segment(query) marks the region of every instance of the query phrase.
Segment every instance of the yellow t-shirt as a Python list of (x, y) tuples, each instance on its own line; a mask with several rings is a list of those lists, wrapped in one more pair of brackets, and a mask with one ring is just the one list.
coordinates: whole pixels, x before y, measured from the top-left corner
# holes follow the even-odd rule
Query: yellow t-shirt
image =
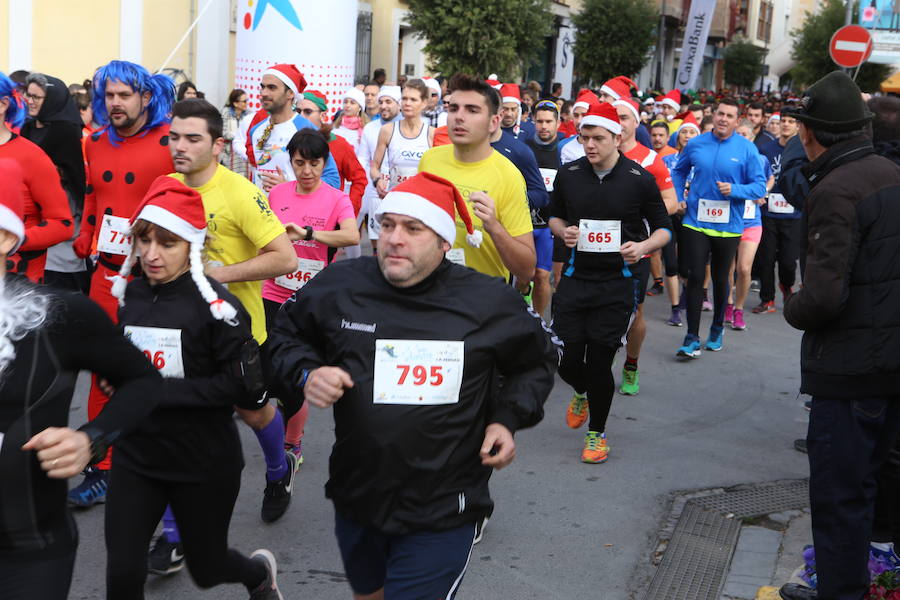
[[(219, 165), (214, 176), (204, 185), (194, 189), (201, 195), (207, 218), (208, 241), (205, 247), (209, 264), (216, 266), (238, 264), (258, 255), (260, 249), (285, 232), (283, 225), (271, 210), (265, 194), (246, 178)], [(253, 336), (261, 346), (267, 338), (264, 309), (261, 295), (262, 281), (257, 281), (227, 283), (226, 287), (239, 300), (250, 315)], [(184, 175), (175, 173), (169, 176), (184, 182)]]
[(532, 226), (524, 178), (512, 162), (496, 151), (483, 161), (466, 163), (456, 160), (452, 144), (432, 148), (423, 155), (419, 164), (419, 172), (426, 171), (444, 178), (455, 184), (466, 203), (475, 229), (483, 232), (483, 242), (478, 249), (467, 244), (465, 226), (458, 215), (456, 219), (457, 233), (454, 247), (464, 249), (466, 265), (484, 274), (509, 279), (509, 271), (503, 263), (491, 237), (484, 230), (482, 221), (475, 215), (468, 197), (472, 191), (485, 191), (494, 201), (498, 220), (513, 238), (532, 232)]

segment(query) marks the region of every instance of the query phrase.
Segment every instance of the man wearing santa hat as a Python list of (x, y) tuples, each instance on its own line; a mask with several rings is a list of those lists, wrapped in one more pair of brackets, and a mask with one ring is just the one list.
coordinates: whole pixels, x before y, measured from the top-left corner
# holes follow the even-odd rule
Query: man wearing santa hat
[(567, 412), (567, 424), (576, 430), (590, 420), (581, 459), (585, 463), (597, 464), (607, 461), (609, 451), (605, 431), (615, 387), (611, 366), (636, 310), (637, 283), (630, 269), (644, 257), (666, 244), (671, 237), (671, 223), (653, 175), (619, 153), (623, 128), (614, 107), (607, 103), (593, 105), (581, 121), (579, 137), (587, 156), (562, 167), (557, 174), (551, 199), (550, 227), (554, 235), (563, 239), (569, 253), (553, 303), (553, 327), (565, 344), (559, 374), (575, 391)]
[(506, 83), (501, 86), (499, 91), (501, 96), (501, 129), (514, 137), (514, 138), (523, 140), (533, 138), (535, 131), (534, 124), (528, 121), (522, 122), (522, 101), (520, 88), (518, 84), (512, 83)]
[[(618, 149), (625, 157), (637, 163), (654, 177), (669, 215), (674, 215), (679, 207), (668, 169), (656, 152), (637, 142), (635, 138), (635, 131), (640, 128), (640, 118), (639, 105), (634, 100), (627, 98), (612, 102), (622, 127), (622, 138)], [(623, 368), (622, 381), (619, 392), (626, 395), (636, 395), (639, 391), (638, 359), (646, 333), (646, 325), (643, 315), (643, 302), (647, 287), (650, 270), (650, 257), (648, 256), (635, 265), (631, 269), (638, 281), (638, 304), (634, 320), (628, 332), (626, 350), (626, 360)]]
[(661, 114), (667, 123), (669, 128), (670, 135), (676, 133), (683, 120), (676, 117), (681, 113), (681, 92), (677, 89), (673, 89), (662, 97), (661, 102)]
[[(430, 173), (420, 173), (388, 192), (375, 213), (381, 225), (378, 256), (331, 264), (283, 306), (272, 333), (275, 367), (281, 378), (299, 387), (313, 407), (333, 408), (336, 435), (325, 492), (335, 506), (335, 531), (349, 584), (356, 598), (454, 598), (465, 573), (476, 536), (476, 526), (494, 510), (487, 485), (493, 470), (508, 466), (515, 456), (514, 432), (540, 422), (558, 359), (558, 341), (508, 284), (446, 260), (446, 254), (457, 240), (459, 222), (465, 226), (465, 244), (478, 244), (480, 236), (456, 185)], [(505, 382), (499, 392), (493, 385), (498, 373)]]
[[(258, 112), (249, 122), (247, 129), (240, 129), (232, 142), (234, 151), (247, 160), (251, 167), (253, 182), (267, 193), (275, 185), (294, 178), (286, 151), (287, 144), (297, 130), (315, 127), (309, 120), (295, 112), (295, 107), (302, 99), (307, 83), (302, 73), (292, 64), (276, 64), (263, 71), (260, 87), (260, 98), (263, 110)], [(341, 182), (334, 159), (329, 157), (322, 176), (323, 181), (336, 188), (340, 188)]]

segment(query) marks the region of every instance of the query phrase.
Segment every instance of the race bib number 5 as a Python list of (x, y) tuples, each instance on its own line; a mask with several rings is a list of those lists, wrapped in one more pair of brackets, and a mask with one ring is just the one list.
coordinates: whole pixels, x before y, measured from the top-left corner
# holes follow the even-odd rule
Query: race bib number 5
[(97, 242), (97, 248), (100, 252), (119, 255), (127, 255), (131, 252), (132, 246), (132, 239), (129, 230), (129, 219), (110, 215), (103, 215), (100, 233)]
[(126, 326), (124, 329), (125, 335), (137, 348), (141, 350), (163, 377), (184, 378), (184, 369), (182, 352), (181, 329), (175, 329), (135, 326)]
[(375, 363), (373, 387), (373, 403), (380, 404), (425, 405), (458, 404), (464, 364), (464, 341), (399, 340), (380, 339), (375, 342)]
[(730, 222), (730, 200), (713, 200), (700, 198), (698, 205), (697, 218), (700, 222), (724, 224)]
[(275, 283), (287, 289), (295, 291), (301, 289), (306, 283), (323, 269), (325, 265), (324, 261), (308, 259), (298, 258), (298, 268), (295, 272), (280, 276), (275, 278)]
[(621, 222), (617, 220), (598, 220), (580, 219), (579, 224), (579, 235), (577, 246), (578, 251), (594, 253), (602, 253), (619, 252), (621, 245)]

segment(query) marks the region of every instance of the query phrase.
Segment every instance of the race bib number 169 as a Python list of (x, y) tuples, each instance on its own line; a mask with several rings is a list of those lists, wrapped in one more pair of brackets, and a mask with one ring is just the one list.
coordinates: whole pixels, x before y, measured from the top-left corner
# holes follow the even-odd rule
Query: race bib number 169
[(464, 341), (400, 340), (380, 339), (375, 341), (375, 363), (373, 387), (373, 403), (378, 404), (433, 405), (453, 404), (458, 403), (464, 365)]

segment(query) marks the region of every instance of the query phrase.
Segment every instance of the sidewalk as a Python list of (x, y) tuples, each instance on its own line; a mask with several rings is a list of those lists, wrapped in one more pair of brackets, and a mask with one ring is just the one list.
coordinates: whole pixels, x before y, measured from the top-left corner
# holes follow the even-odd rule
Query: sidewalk
[(803, 564), (803, 548), (811, 542), (811, 520), (808, 508), (802, 511), (789, 511), (771, 514), (764, 518), (743, 526), (730, 566), (721, 600), (779, 600), (778, 590), (785, 582), (803, 583), (797, 574)]

